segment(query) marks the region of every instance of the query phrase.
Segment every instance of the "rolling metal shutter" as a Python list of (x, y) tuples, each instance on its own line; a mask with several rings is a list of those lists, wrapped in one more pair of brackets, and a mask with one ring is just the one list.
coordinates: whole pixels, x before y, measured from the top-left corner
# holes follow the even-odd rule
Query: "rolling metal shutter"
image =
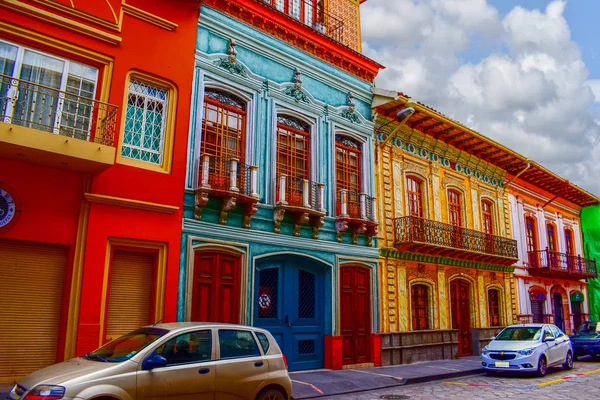
[(156, 258), (155, 254), (116, 250), (113, 254), (110, 278), (107, 312), (107, 320), (106, 339), (112, 339), (146, 325), (150, 322), (153, 274)]
[(64, 283), (68, 254), (68, 247), (40, 243), (0, 240), (0, 324), (0, 383), (11, 383), (33, 371), (56, 363)]

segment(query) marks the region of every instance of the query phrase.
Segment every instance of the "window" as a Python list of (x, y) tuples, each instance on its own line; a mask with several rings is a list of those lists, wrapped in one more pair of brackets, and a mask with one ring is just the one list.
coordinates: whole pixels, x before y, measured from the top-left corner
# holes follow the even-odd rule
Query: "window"
[(528, 254), (528, 258), (530, 266), (534, 267), (538, 267), (540, 263), (539, 263), (537, 251), (538, 249), (536, 233), (536, 229), (535, 220), (530, 217), (525, 217), (526, 241), (526, 245)]
[(567, 228), (564, 232), (565, 236), (566, 249), (566, 253), (569, 255), (575, 255), (574, 245), (573, 242), (573, 234), (572, 230)]
[(428, 286), (421, 284), (411, 286), (412, 326), (413, 330), (425, 330), (430, 329), (428, 315), (429, 311), (428, 290)]
[(219, 330), (220, 359), (228, 358), (251, 357), (260, 356), (260, 352), (257, 344), (251, 332), (247, 331), (233, 330)]
[(190, 332), (176, 336), (175, 338), (171, 339), (157, 349), (156, 353), (166, 359), (168, 365), (173, 365), (191, 363), (195, 363), (212, 360), (212, 331), (208, 330)]
[(127, 101), (125, 112), (125, 121), (121, 152), (121, 156), (123, 157), (158, 165), (162, 165), (164, 156), (170, 92), (168, 88), (155, 85), (137, 78), (131, 78), (129, 81)]
[(462, 207), (461, 202), (461, 194), (457, 191), (453, 190), (449, 190), (448, 193), (449, 215), (450, 224), (458, 227), (462, 226), (462, 222), (461, 211)]
[(268, 337), (263, 333), (259, 332), (255, 332), (256, 335), (260, 343), (263, 350), (264, 354), (268, 354), (267, 353), (270, 347), (270, 345)]
[(545, 329), (544, 327), (543, 339), (546, 340), (550, 338), (554, 338), (554, 334), (546, 327)]
[(550, 325), (552, 326), (549, 326), (555, 338), (557, 338), (557, 339), (563, 336), (564, 334), (558, 327), (554, 326)]
[(553, 224), (547, 224), (546, 226), (547, 230), (548, 244), (548, 250), (552, 252), (556, 252), (558, 249), (557, 250), (555, 231)]
[[(94, 104), (91, 100), (95, 100), (98, 77), (98, 69), (73, 61), (9, 43), (0, 41), (0, 93), (0, 119), (10, 121), (10, 123), (80, 139), (89, 140), (95, 134), (92, 130)], [(20, 80), (20, 83), (11, 83), (11, 78)], [(8, 99), (16, 96), (17, 100), (9, 103)]]
[(492, 207), (492, 203), (486, 199), (481, 202), (482, 213), (483, 225), (483, 229), (484, 233), (492, 235), (494, 232), (493, 222)]
[[(361, 145), (357, 142), (347, 137), (338, 135), (336, 138), (336, 175), (337, 203), (341, 205), (340, 192), (343, 189), (347, 191), (348, 201), (348, 212), (351, 217), (356, 218), (360, 217), (360, 208), (359, 195), (362, 191), (361, 156)], [(338, 215), (342, 212), (338, 208)]]
[(423, 217), (422, 189), (422, 182), (416, 178), (408, 176), (406, 179), (407, 181), (407, 188), (409, 211), (409, 215), (413, 217)]
[[(303, 179), (310, 179), (310, 126), (299, 119), (290, 116), (278, 115), (277, 132), (277, 157), (276, 172), (277, 176), (287, 175), (286, 195), (286, 199), (291, 205), (302, 206), (302, 197)], [(279, 186), (279, 179), (277, 183)]]
[(500, 291), (497, 289), (488, 289), (488, 305), (489, 323), (491, 327), (501, 326), (500, 315)]

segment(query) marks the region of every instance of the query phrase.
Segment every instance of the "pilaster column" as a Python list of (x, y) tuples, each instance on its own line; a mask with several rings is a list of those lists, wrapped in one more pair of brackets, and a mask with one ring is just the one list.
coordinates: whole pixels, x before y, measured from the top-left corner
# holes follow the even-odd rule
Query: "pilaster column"
[(389, 259), (385, 259), (384, 264), (384, 270), (386, 275), (386, 279), (382, 281), (382, 287), (384, 295), (383, 303), (384, 307), (384, 314), (383, 318), (384, 322), (384, 332), (398, 332), (397, 317), (397, 311), (398, 309), (396, 291), (396, 270), (394, 262)]
[(516, 211), (517, 215), (513, 215), (512, 221), (514, 225), (514, 229), (518, 230), (518, 235), (515, 235), (518, 241), (519, 252), (520, 260), (521, 265), (523, 265), (527, 259), (527, 246), (525, 226), (525, 221), (524, 204), (522, 199), (516, 197), (517, 209)]
[(477, 292), (479, 307), (479, 327), (484, 328), (488, 327), (488, 315), (487, 300), (487, 296), (485, 288), (484, 277), (483, 271), (479, 270), (477, 272)]
[(478, 189), (479, 191), (479, 186), (476, 178), (472, 177), (470, 178), (471, 198), (472, 208), (473, 230), (481, 231), (480, 219), (480, 215), (479, 211), (480, 207)]
[(431, 178), (432, 189), (433, 199), (433, 214), (436, 221), (442, 222), (442, 208), (440, 196), (441, 194), (441, 187), (439, 170), (432, 167)]
[(405, 332), (409, 330), (408, 311), (408, 303), (407, 284), (406, 269), (405, 264), (401, 263), (397, 265), (397, 288), (398, 310), (398, 330), (401, 332)]
[(502, 324), (508, 325), (516, 323), (515, 318), (516, 311), (517, 307), (516, 302), (514, 279), (513, 274), (506, 272), (504, 275), (504, 282), (505, 306), (504, 308), (506, 317), (504, 321), (501, 321)]
[(557, 251), (561, 252), (566, 253), (567, 248), (566, 243), (564, 229), (564, 222), (563, 217), (561, 213), (558, 212), (556, 213), (557, 217), (557, 233), (559, 245), (559, 250)]
[(547, 235), (546, 224), (545, 211), (538, 206), (536, 214), (538, 223), (538, 230), (539, 250), (544, 250), (548, 247)]
[(437, 273), (439, 304), (439, 330), (447, 330), (450, 326), (450, 322), (448, 308), (448, 300), (446, 280), (444, 267), (438, 266), (437, 269)]

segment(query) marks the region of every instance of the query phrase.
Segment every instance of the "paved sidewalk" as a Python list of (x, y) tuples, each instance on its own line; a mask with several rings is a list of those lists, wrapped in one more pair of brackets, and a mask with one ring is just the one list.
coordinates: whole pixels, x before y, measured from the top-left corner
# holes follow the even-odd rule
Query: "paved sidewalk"
[(297, 400), (352, 393), (381, 389), (404, 385), (452, 378), (483, 373), (480, 356), (462, 358), (458, 360), (434, 361), (384, 367), (364, 369), (355, 369), (334, 371), (330, 370), (324, 370), (290, 373), (293, 384), (293, 398)]
[[(480, 357), (467, 357), (457, 360), (435, 361), (375, 368), (331, 371), (333, 370), (322, 370), (290, 373), (293, 383), (293, 396), (295, 400), (307, 399), (382, 389), (404, 385), (452, 378), (482, 373)], [(0, 400), (5, 399), (13, 385), (0, 385)]]

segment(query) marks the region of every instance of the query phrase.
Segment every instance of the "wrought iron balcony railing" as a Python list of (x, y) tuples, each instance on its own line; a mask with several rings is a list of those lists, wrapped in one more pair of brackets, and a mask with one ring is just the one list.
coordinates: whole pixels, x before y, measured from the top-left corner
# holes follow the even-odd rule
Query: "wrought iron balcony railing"
[(377, 220), (375, 212), (376, 208), (376, 198), (366, 195), (368, 194), (342, 189), (337, 191), (336, 204), (336, 216), (340, 218), (346, 218), (366, 220), (376, 222)]
[(298, 178), (292, 178), (286, 175), (279, 175), (277, 178), (277, 205), (281, 205), (309, 209), (319, 212), (325, 212), (324, 205), (324, 184), (317, 183), (306, 179)]
[(569, 254), (550, 251), (548, 249), (540, 251), (532, 251), (528, 252), (529, 273), (533, 275), (550, 276), (577, 279), (593, 278), (597, 277), (596, 261)]
[(339, 17), (326, 10), (324, 6), (324, 0), (257, 0), (266, 5), (283, 13), (321, 33), (326, 35), (334, 40), (343, 44), (344, 28), (344, 21)]
[(0, 117), (2, 122), (23, 126), (90, 142), (98, 143), (109, 146), (114, 146), (114, 140), (117, 126), (116, 122), (117, 106), (31, 82), (14, 78), (4, 75), (0, 75)]
[(508, 261), (514, 261), (518, 260), (517, 242), (514, 240), (477, 231), (448, 224), (413, 216), (395, 218), (395, 245), (406, 244), (420, 244), (458, 251), (471, 253), (473, 260), (482, 255), (488, 255), (494, 258), (502, 258)]
[(247, 196), (258, 198), (257, 188), (258, 178), (258, 167), (245, 164), (234, 158), (227, 159), (206, 154), (201, 156), (200, 175), (200, 183), (199, 187), (202, 189), (211, 189), (220, 191), (238, 193)]

